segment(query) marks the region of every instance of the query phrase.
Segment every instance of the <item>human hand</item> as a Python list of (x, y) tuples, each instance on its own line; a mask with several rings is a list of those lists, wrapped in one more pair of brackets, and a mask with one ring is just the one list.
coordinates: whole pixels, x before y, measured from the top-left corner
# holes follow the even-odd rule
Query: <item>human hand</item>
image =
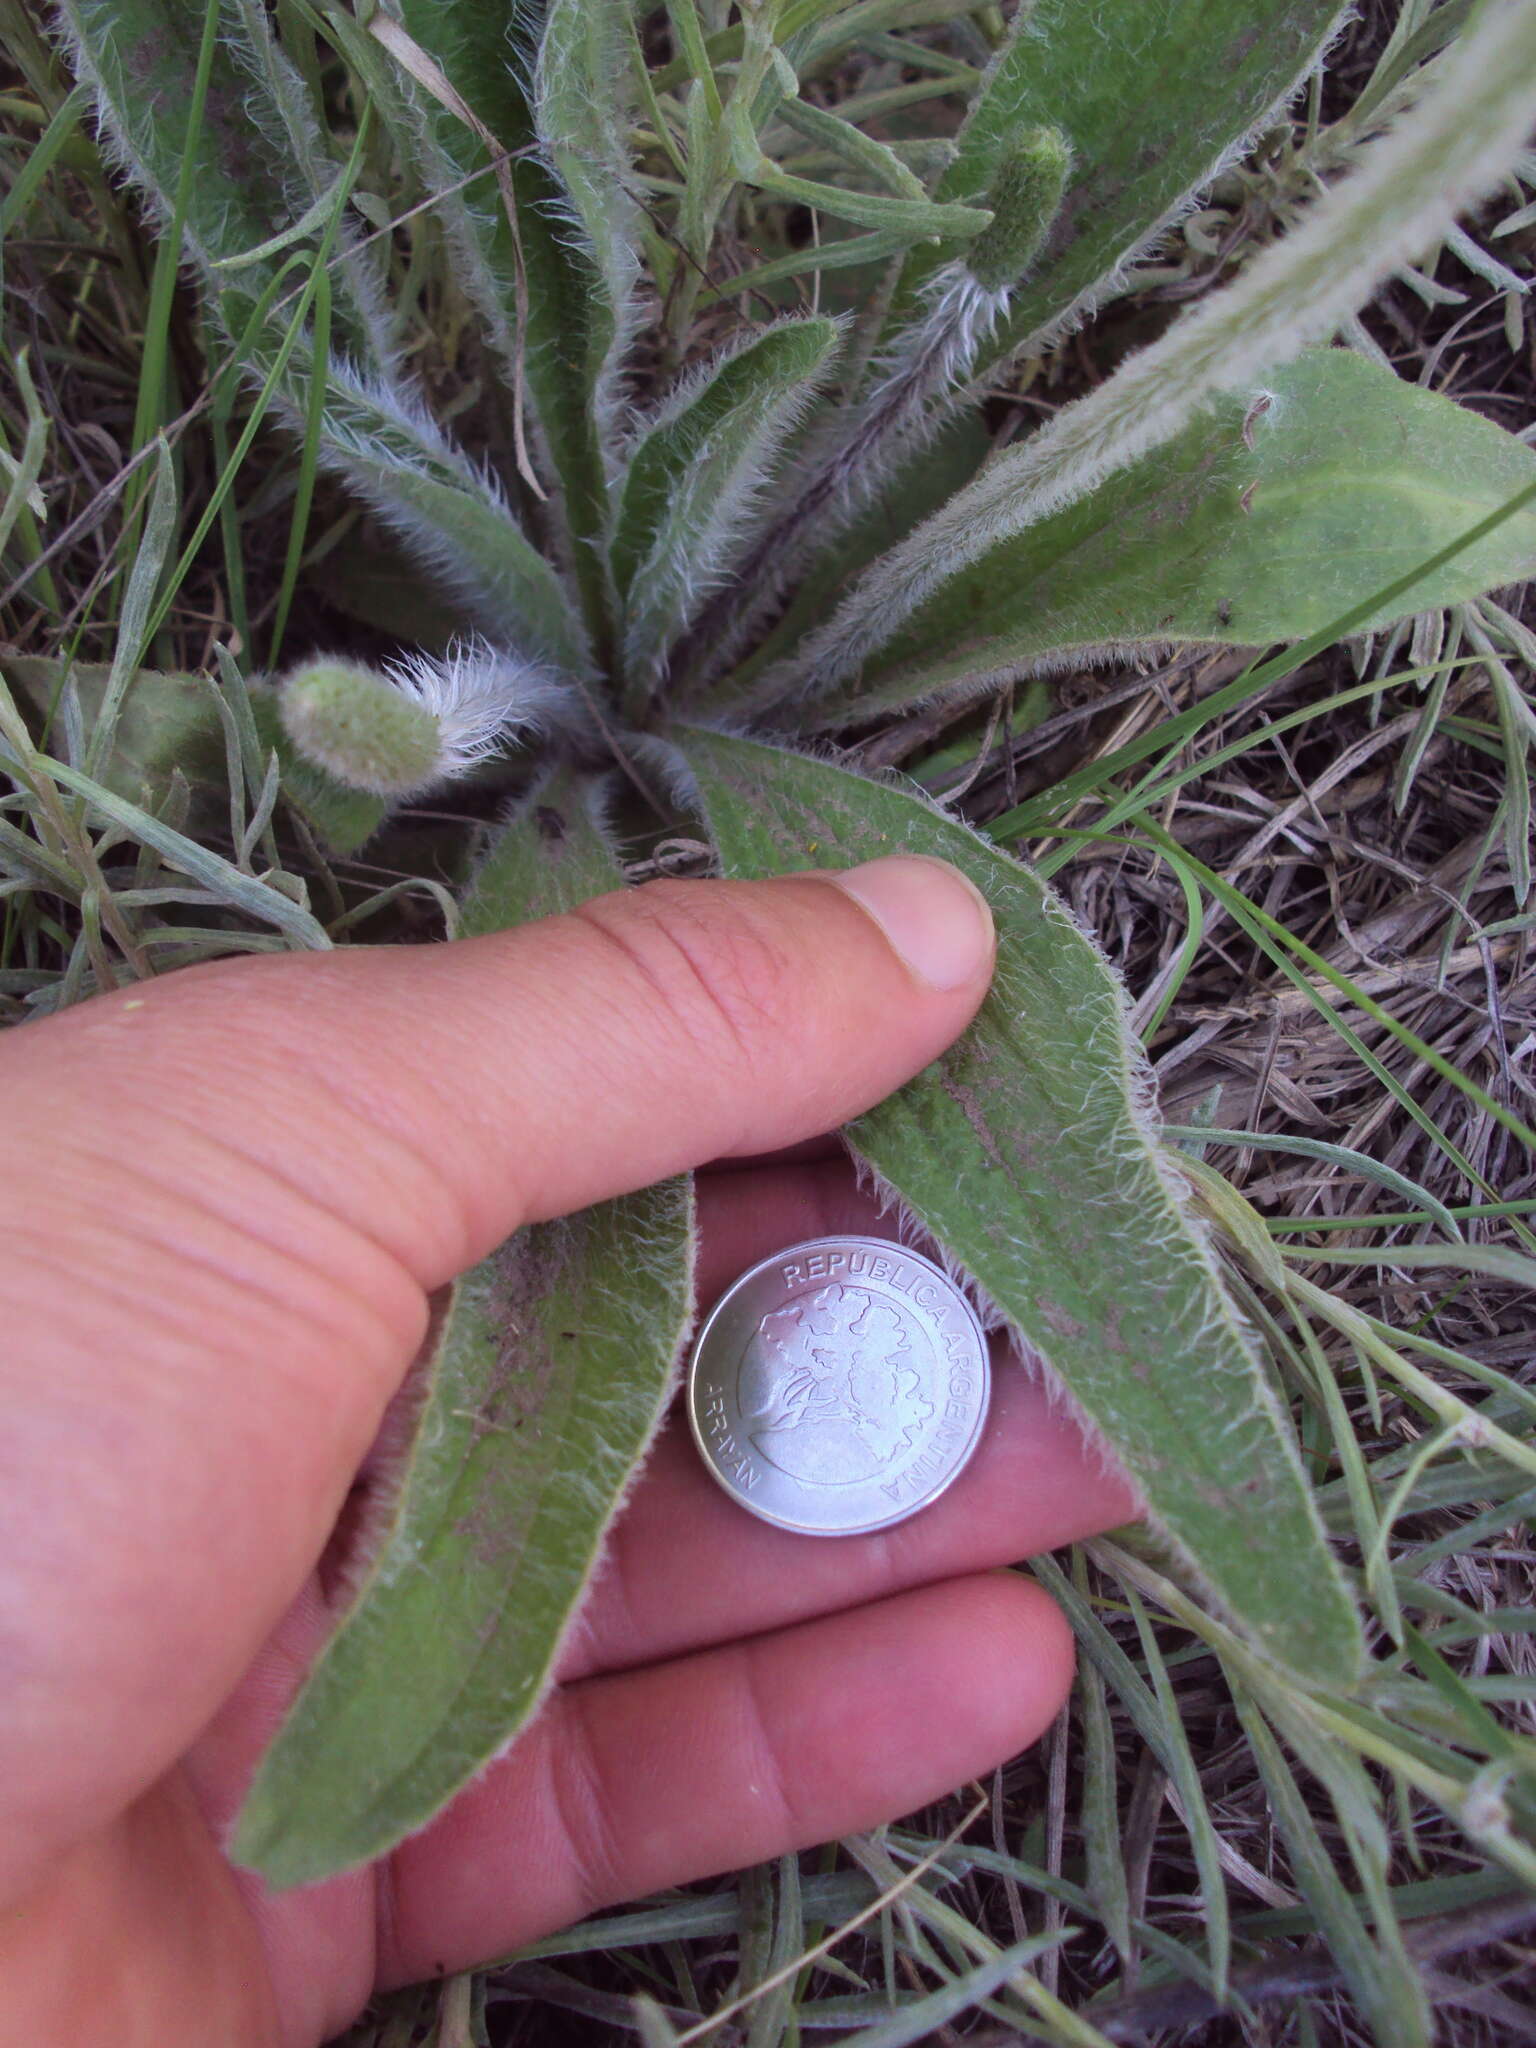
[(756, 1522), (717, 1491), (679, 1428), (667, 1429), (615, 1531), (605, 1569), (561, 1659), (560, 1684), (533, 1727), (429, 1828), (372, 1868), (279, 1896), (225, 1864), (218, 1847), (252, 1770), (335, 1616), (326, 1543), (426, 1327), (428, 1295), (516, 1229), (699, 1163), (704, 1305), (748, 1264), (797, 1238), (880, 1225), (837, 1161), (740, 1163), (812, 1138), (872, 1104), (941, 1051), (975, 1012), (990, 973), (990, 931), (966, 884), (938, 864), (897, 860), (835, 878), (650, 885), (515, 932), (448, 946), (226, 961), (98, 999), (1, 1043), (0, 1296), (7, 1304), (0, 1467), (0, 2011), (22, 2045), (313, 2044), (346, 2025), (375, 1988), (469, 1965), (620, 1899), (877, 1823), (995, 1765), (1049, 1725), (1071, 1681), (1071, 1638), (1038, 1587), (995, 1567), (1126, 1519), (1133, 1500), (1022, 1370), (1001, 1371), (984, 1445), (951, 1491), (912, 1521), (875, 1536), (812, 1542)]

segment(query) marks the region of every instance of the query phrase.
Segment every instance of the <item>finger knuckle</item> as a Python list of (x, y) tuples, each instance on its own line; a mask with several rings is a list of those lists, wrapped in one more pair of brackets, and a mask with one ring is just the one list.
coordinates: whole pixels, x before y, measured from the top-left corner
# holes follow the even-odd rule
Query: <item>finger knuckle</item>
[(728, 1062), (750, 1069), (783, 1013), (791, 961), (764, 919), (735, 904), (731, 917), (722, 917), (703, 895), (706, 884), (657, 882), (619, 898), (604, 898), (584, 907), (578, 915), (624, 955), (627, 968), (666, 1026), (713, 1063)]
[(616, 1800), (603, 1745), (586, 1711), (586, 1696), (579, 1685), (559, 1695), (559, 1740), (549, 1744), (546, 1751), (546, 1796), (558, 1838), (554, 1861), (579, 1906), (578, 1918), (624, 1895), (626, 1883), (615, 1818)]
[(759, 1646), (749, 1642), (740, 1645), (737, 1652), (741, 1717), (740, 1734), (742, 1764), (739, 1782), (755, 1796), (758, 1826), (779, 1846), (792, 1847), (815, 1838), (816, 1827), (802, 1810), (797, 1795), (797, 1774), (785, 1752), (784, 1730), (768, 1696), (762, 1654)]

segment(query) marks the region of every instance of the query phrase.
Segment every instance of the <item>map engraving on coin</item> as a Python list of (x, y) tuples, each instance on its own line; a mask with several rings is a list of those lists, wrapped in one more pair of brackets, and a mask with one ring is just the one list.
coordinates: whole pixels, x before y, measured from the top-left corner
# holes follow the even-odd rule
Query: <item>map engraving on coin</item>
[(712, 1475), (742, 1506), (779, 1527), (817, 1536), (867, 1533), (904, 1520), (940, 1495), (967, 1463), (981, 1436), (990, 1392), (985, 1334), (964, 1295), (933, 1262), (887, 1240), (848, 1236), (819, 1239), (789, 1248), (743, 1273), (710, 1313), (695, 1343), (688, 1380), (688, 1410), (696, 1442)]

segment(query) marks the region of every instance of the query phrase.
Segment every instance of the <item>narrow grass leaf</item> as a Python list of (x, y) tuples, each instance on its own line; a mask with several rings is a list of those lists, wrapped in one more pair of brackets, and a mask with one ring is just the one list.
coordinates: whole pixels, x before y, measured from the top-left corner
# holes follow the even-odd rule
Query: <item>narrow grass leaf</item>
[(1124, 1588), (1167, 1737), (1167, 1750), (1173, 1764), (1172, 1781), (1182, 1819), (1190, 1841), (1200, 1886), (1200, 1900), (1217, 2000), (1225, 2004), (1231, 1960), (1231, 1931), (1221, 1850), (1183, 1720), (1175, 1687), (1143, 1603), (1133, 1587)]
[(0, 244), (11, 234), (38, 194), (54, 164), (78, 130), (89, 103), (89, 95), (84, 85), (76, 85), (65, 97), (51, 117), (43, 133), (28, 149), (24, 162), (19, 165), (0, 205)]
[[(792, 2027), (795, 1989), (795, 1963), (806, 1945), (798, 1856), (791, 1854), (780, 1857), (776, 1866), (763, 1866), (760, 1879), (767, 1897), (768, 1939), (763, 1947), (757, 1980), (763, 1984), (762, 1994), (751, 2004), (746, 2048), (778, 2048)], [(744, 1872), (742, 1894), (744, 1917), (751, 1888)], [(745, 1943), (743, 1947), (743, 1989), (750, 1988), (744, 1969)]]
[(241, 913), (277, 927), (297, 948), (328, 949), (332, 942), (312, 914), (290, 896), (238, 868), (90, 778), (82, 772), (50, 758), (39, 764), (56, 783), (84, 798), (91, 809), (138, 844), (152, 848), (171, 869), (194, 877), (215, 900)]
[[(909, 2048), (909, 2044), (931, 2041), (938, 2030), (1026, 1971), (1039, 1957), (1076, 1937), (1078, 1930), (1068, 1927), (1045, 1934), (1036, 1934), (1001, 1951), (996, 1957), (958, 1975), (933, 1992), (908, 2002), (889, 2018), (844, 2037), (844, 2048)], [(1084, 2029), (1087, 2039), (1097, 2038), (1091, 2029)]]
[(1512, 1132), (1522, 1143), (1536, 1148), (1536, 1132), (1508, 1107), (1403, 1024), (1345, 974), (1186, 849), (1180, 849), (1154, 821), (1142, 815), (1139, 828), (1162, 850), (1172, 850), (1293, 984), (1445, 1154), (1476, 1185), (1493, 1195), (1492, 1187), (1370, 1049), (1321, 991), (1323, 982), (1338, 990), (1348, 1003), (1377, 1024), (1483, 1112)]
[(213, 260), (212, 269), (221, 272), (233, 272), (263, 264), (322, 231), (342, 197), (340, 187), (345, 172), (339, 165), (331, 183), (297, 219), (256, 247), (243, 253), (219, 257)]
[[(1170, 442), (1064, 509), (998, 541), (945, 580), (894, 630), (872, 629), (858, 665), (829, 689), (808, 678), (814, 722), (832, 725), (938, 697), (976, 696), (1026, 672), (1178, 644), (1260, 644), (1306, 637), (1405, 577), (1536, 480), (1536, 450), (1442, 395), (1413, 385), (1348, 350), (1314, 350), (1215, 404)], [(1452, 604), (1528, 574), (1536, 563), (1536, 504), (1398, 592), (1357, 626), (1369, 631), (1416, 611)]]
[[(632, 1910), (578, 1923), (499, 1959), (502, 1967), (526, 1958), (546, 1958), (716, 1937), (736, 1936), (739, 1924), (738, 1894), (728, 1891), (680, 1894), (659, 1904), (642, 1905)], [(808, 1876), (801, 1879), (801, 1902), (806, 1918), (838, 1923), (868, 1905), (877, 1888), (861, 1872), (844, 1870), (829, 1874)]]
[(163, 438), (157, 441), (148, 505), (139, 542), (129, 566), (118, 622), (118, 630), (107, 682), (96, 711), (82, 765), (90, 775), (98, 776), (111, 749), (120, 707), (140, 667), (152, 633), (154, 602), (177, 531), (178, 491), (169, 449)]
[(1388, 1951), (1370, 1934), (1359, 1907), (1339, 1876), (1283, 1753), (1257, 1705), (1242, 1687), (1235, 1687), (1234, 1698), (1244, 1730), (1268, 1792), (1268, 1802), (1285, 1843), (1293, 1875), (1376, 2039), (1395, 2048), (1428, 2048), (1433, 2028), (1423, 1986), (1397, 1939), (1390, 1941)]
[(0, 430), (0, 475), (5, 481), (4, 497), (0, 501), (0, 557), (4, 554), (18, 526), (25, 536), (31, 522), (46, 516), (46, 502), (39, 487), (53, 424), (31, 377), (28, 349), (19, 349), (14, 362), (14, 374), (25, 412), (26, 424), (20, 457), (11, 456)]
[(1427, 1218), (1431, 1218), (1458, 1244), (1463, 1236), (1454, 1213), (1418, 1183), (1355, 1149), (1286, 1133), (1279, 1134), (1229, 1129), (1213, 1126), (1164, 1125), (1164, 1137), (1174, 1143), (1195, 1138), (1206, 1143), (1274, 1150), (1335, 1165), (1347, 1173), (1375, 1183), (1422, 1206)]
[[(596, 1568), (606, 1529), (660, 1422), (691, 1308), (693, 1225), (690, 1185), (676, 1180), (556, 1222), (525, 1228), (448, 1292), (415, 1383), (409, 1441), (391, 1498), (380, 1504), (356, 1599), (307, 1681), (258, 1773), (236, 1828), (235, 1858), (281, 1886), (314, 1880), (382, 1853), (427, 1821), (524, 1726), (545, 1693), (559, 1647)], [(570, 781), (548, 783), (500, 833), (469, 892), (463, 922), (470, 934), (571, 907), (620, 881), (613, 857)]]
[(1326, 1546), (1284, 1413), (1158, 1154), (1141, 1098), (1146, 1085), (1118, 986), (1101, 956), (1041, 882), (916, 796), (756, 742), (694, 732), (682, 744), (728, 874), (769, 874), (908, 850), (954, 861), (989, 897), (999, 932), (998, 966), (992, 988), (972, 1029), (931, 1068), (849, 1129), (849, 1142), (1028, 1339), (1143, 1489), (1152, 1515), (1211, 1596), (1266, 1653), (1311, 1680), (1351, 1684), (1363, 1654), (1356, 1615)]
[[(1524, 907), (1530, 895), (1532, 806), (1528, 758), (1536, 744), (1536, 711), (1479, 621), (1470, 611), (1463, 621), (1469, 638), (1482, 656), (1485, 672), (1492, 684), (1504, 756), (1505, 784), (1505, 848), (1515, 902)], [(1517, 641), (1520, 651), (1528, 657), (1531, 650)]]
[[(1084, 1656), (1079, 1662), (1076, 1684), (1079, 1714), (1083, 1733), (1083, 1786), (1079, 1820), (1086, 1862), (1086, 1888), (1122, 1963), (1129, 1963), (1132, 1953), (1130, 1883), (1126, 1867), (1124, 1831), (1120, 1811), (1120, 1771), (1104, 1678), (1093, 1658)], [(1080, 1552), (1073, 1557), (1078, 1591), (1086, 1605), (1085, 1566)]]

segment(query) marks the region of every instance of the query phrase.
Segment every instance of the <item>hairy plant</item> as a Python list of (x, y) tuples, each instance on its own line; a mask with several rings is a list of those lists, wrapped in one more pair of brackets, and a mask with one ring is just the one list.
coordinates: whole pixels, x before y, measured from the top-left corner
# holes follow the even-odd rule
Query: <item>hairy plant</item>
[[(56, 19), (115, 159), (193, 272), (217, 350), (274, 418), (441, 582), (461, 639), (372, 667), (330, 647), (275, 682), (225, 662), (220, 693), (141, 668), (155, 629), (170, 467), (162, 449), (119, 656), (108, 671), (17, 664), (11, 678), (64, 736), (51, 753), (9, 712), (3, 741), (30, 788), (79, 837), (62, 793), (175, 864), (191, 804), (229, 804), (237, 859), (203, 855), (202, 885), (294, 945), (330, 943), (269, 836), (279, 790), (306, 834), (353, 852), (417, 795), (466, 782), (499, 822), (460, 834), (461, 930), (498, 929), (618, 885), (625, 802), (709, 842), (727, 874), (766, 875), (901, 847), (953, 860), (988, 894), (999, 928), (998, 978), (972, 1030), (944, 1059), (847, 1132), (847, 1140), (1137, 1480), (1153, 1535), (1124, 1555), (1126, 1582), (1207, 1630), (1296, 1754), (1342, 1787), (1372, 1867), (1380, 1842), (1364, 1772), (1327, 1759), (1365, 1665), (1365, 1637), (1280, 1394), (1294, 1349), (1211, 1241), (1251, 1247), (1240, 1205), (1162, 1138), (1119, 980), (1046, 881), (908, 785), (861, 776), (801, 738), (922, 705), (943, 710), (1056, 668), (1174, 647), (1310, 643), (1469, 606), (1536, 566), (1536, 454), (1517, 438), (1334, 341), (1381, 280), (1438, 238), (1518, 160), (1536, 88), (1536, 8), (1492, 0), (1297, 224), (1084, 396), (986, 462), (964, 425), (987, 381), (1089, 318), (1312, 76), (1336, 28), (1336, 0), (1051, 0), (1020, 11), (982, 66), (943, 55), (931, 33), (956, 7), (784, 0), (668, 10), (676, 54), (658, 61), (625, 0), (548, 0), (515, 26), (491, 0), (393, 0), (382, 8), (277, 11), (327, 38), (351, 83), (341, 113), (256, 0), (59, 0)], [(671, 1185), (518, 1235), (453, 1291), (421, 1366), (415, 1433), (347, 1615), (254, 1783), (234, 1852), (277, 1883), (302, 1882), (381, 1853), (436, 1812), (532, 1714), (614, 1513), (660, 1419), (685, 1335), (693, 1240), (689, 1190)], [(379, 134), (444, 235), (453, 279), (498, 370), (508, 423), (487, 457), (456, 442), (404, 364), (359, 178)], [(892, 131), (828, 86), (843, 55), (869, 39), (909, 50), (927, 99), (964, 99), (944, 141)], [(1416, 1787), (1528, 1879), (1529, 1760), (1479, 1805), (1472, 1786), (1421, 1771)], [(738, 225), (776, 222), (784, 253), (732, 275)], [(831, 317), (790, 297), (845, 274), (863, 284)], [(541, 1427), (513, 1439), (491, 1425), (510, 1380)], [(796, 208), (853, 230), (799, 249), (787, 237)], [(1262, 1279), (1294, 1303), (1307, 1283), (1254, 1253)], [(1512, 683), (1499, 700), (1522, 748), (1530, 711)], [(1423, 2033), (1413, 2001), (1390, 2006), (1399, 2042)], [(1354, 1957), (1367, 1987), (1380, 1957), (1362, 1924)], [(69, 993), (99, 982), (100, 933)], [(1261, 1735), (1257, 1752), (1278, 1785), (1289, 1768)]]

